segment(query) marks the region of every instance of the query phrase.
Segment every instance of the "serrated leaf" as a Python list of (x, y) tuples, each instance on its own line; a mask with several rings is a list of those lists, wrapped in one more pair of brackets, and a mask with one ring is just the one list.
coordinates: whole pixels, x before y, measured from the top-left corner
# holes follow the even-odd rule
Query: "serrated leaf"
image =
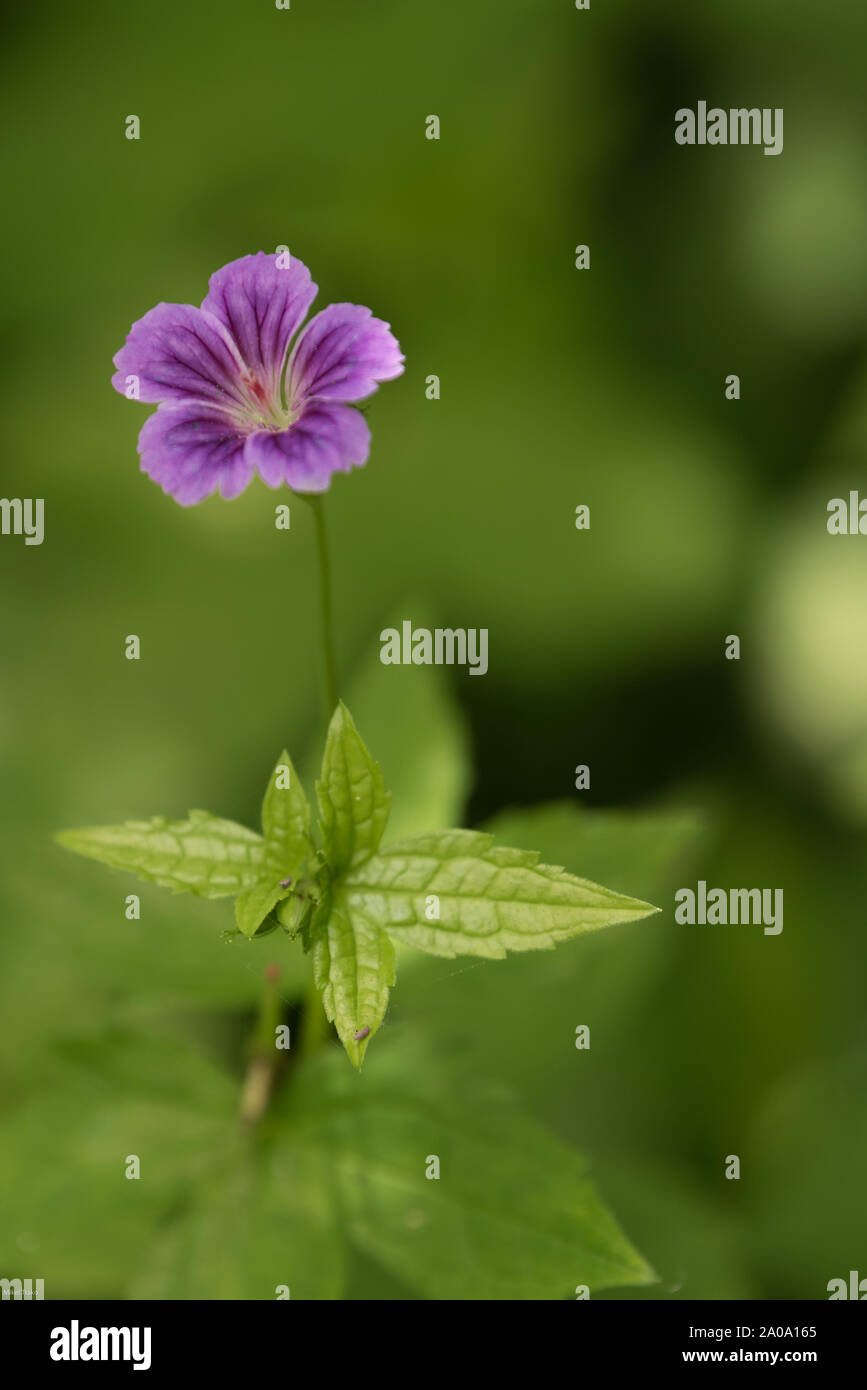
[(301, 780), (298, 776), (288, 754), (284, 749), (270, 777), (262, 808), (262, 822), (267, 867), (279, 880), (295, 874), (311, 852), (310, 833), (310, 810)]
[(395, 981), (394, 948), (388, 936), (377, 923), (359, 909), (347, 910), (333, 904), (326, 920), (320, 924), (314, 923), (312, 944), (314, 977), (329, 1021), (333, 1022), (349, 1058), (359, 1069), (368, 1044), (382, 1022), (387, 1007), (389, 990)]
[(186, 892), (212, 899), (235, 895), (256, 885), (261, 877), (264, 865), (264, 844), (261, 835), (239, 824), (213, 816), (203, 811), (191, 811), (187, 820), (171, 822), (160, 816), (147, 821), (129, 821), (120, 825), (77, 829), (60, 832), (56, 838), (67, 849), (119, 869), (129, 870), (145, 881), (156, 883), (177, 893)]
[(349, 712), (341, 702), (335, 711), (329, 728), (317, 792), (325, 854), (332, 873), (336, 874), (374, 853), (380, 842), (388, 817), (391, 798), (387, 791), (381, 770), (368, 751), (356, 728)]
[(566, 873), (563, 869), (538, 863), (536, 853), (495, 846), (491, 836), (473, 831), (453, 830), (421, 836), (387, 848), (349, 870), (335, 889), (334, 903), (351, 915), (359, 913), (385, 927), (392, 937), (435, 955), (450, 957), (461, 954), (500, 959), (510, 952), (549, 948), (576, 935), (616, 923), (640, 919), (659, 909)]
[[(332, 1174), (351, 1243), (435, 1300), (539, 1300), (573, 1298), (576, 1285), (585, 1284), (592, 1290), (654, 1282), (655, 1273), (630, 1243), (588, 1179), (586, 1161), (521, 1112), (509, 1093), (483, 1085), (464, 1069), (445, 1071), (399, 1027), (382, 1040), (361, 1083), (327, 1048), (302, 1069), (284, 1098), (294, 1146), (307, 1149), (317, 1171)], [(426, 1176), (433, 1157), (439, 1162), (437, 1175)]]

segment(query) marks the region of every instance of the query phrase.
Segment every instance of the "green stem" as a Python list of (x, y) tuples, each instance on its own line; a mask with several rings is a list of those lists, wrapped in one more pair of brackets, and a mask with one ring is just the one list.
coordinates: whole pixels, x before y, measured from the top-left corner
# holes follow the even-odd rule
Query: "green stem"
[(328, 1024), (321, 997), (311, 972), (304, 1004), (301, 1022), (301, 1035), (299, 1053), (301, 1059), (307, 1058), (325, 1042), (328, 1035)]
[(327, 724), (329, 723), (338, 702), (334, 654), (330, 560), (323, 499), (320, 495), (308, 496), (314, 516), (319, 566), (321, 617), (321, 627)]
[[(303, 498), (310, 503), (314, 519), (319, 568), (321, 632), (327, 729), (338, 702), (334, 648), (330, 559), (323, 498), (319, 494), (308, 495)], [(325, 1015), (322, 1000), (311, 970), (301, 1018), (300, 1031), (299, 1059), (304, 1059), (323, 1045), (329, 1036), (329, 1025)]]
[(280, 1015), (280, 1001), (277, 986), (279, 967), (269, 966), (265, 973), (265, 983), (256, 1025), (248, 1045), (248, 1061), (240, 1102), (240, 1119), (244, 1127), (251, 1128), (259, 1122), (268, 1106), (279, 1059), (275, 1046), (275, 1034)]

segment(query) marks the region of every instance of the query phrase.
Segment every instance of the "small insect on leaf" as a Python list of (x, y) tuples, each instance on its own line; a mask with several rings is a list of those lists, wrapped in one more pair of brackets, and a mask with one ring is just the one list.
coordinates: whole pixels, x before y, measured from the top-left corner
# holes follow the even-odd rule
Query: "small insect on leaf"
[(364, 1026), (364, 1027), (355, 1032), (353, 1036), (354, 1041), (361, 1041), (369, 1035), (370, 1031), (370, 1026)]

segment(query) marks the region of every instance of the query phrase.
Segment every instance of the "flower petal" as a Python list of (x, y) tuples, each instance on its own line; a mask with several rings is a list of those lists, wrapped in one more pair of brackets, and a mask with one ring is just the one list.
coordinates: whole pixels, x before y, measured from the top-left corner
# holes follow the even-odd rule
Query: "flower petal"
[(378, 382), (392, 379), (402, 374), (404, 359), (399, 344), (386, 323), (373, 317), (371, 310), (363, 306), (341, 303), (331, 305), (313, 318), (301, 333), (292, 352), (288, 372), (294, 409), (311, 397), (343, 401), (361, 400), (376, 390)]
[(132, 325), (125, 344), (113, 359), (116, 371), (111, 384), (122, 394), (127, 394), (128, 377), (138, 378), (135, 398), (148, 402), (183, 400), (189, 397), (242, 405), (246, 402), (238, 387), (242, 366), (228, 333), (217, 319), (190, 305), (160, 303)]
[(223, 498), (233, 498), (243, 491), (253, 476), (254, 468), (245, 458), (244, 447), (248, 436), (224, 410), (204, 402), (193, 401), (182, 404), (163, 404), (145, 423), (140, 433), (138, 445), (142, 470), (181, 505), (188, 506), (199, 502), (219, 488)]
[(259, 431), (249, 436), (244, 456), (270, 487), (277, 487), (284, 482), (297, 492), (321, 492), (327, 490), (334, 472), (348, 472), (352, 466), (364, 464), (369, 454), (370, 430), (362, 414), (350, 406), (316, 400), (309, 403), (299, 418), (287, 429), (279, 432)]
[(223, 267), (210, 278), (208, 295), (202, 305), (203, 310), (217, 317), (233, 337), (245, 362), (272, 394), (276, 394), (288, 345), (315, 298), (317, 289), (306, 266), (292, 256), (286, 268), (281, 268), (283, 257), (260, 252), (236, 260)]

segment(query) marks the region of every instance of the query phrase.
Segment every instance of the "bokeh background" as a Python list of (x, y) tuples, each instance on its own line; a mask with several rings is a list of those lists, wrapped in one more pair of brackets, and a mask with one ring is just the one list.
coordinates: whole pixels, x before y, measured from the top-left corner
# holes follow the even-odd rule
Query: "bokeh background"
[[(534, 1117), (589, 1156), (599, 1189), (662, 1281), (629, 1297), (823, 1298), (828, 1280), (867, 1267), (864, 904), (867, 886), (867, 539), (826, 534), (826, 501), (867, 485), (867, 200), (863, 66), (867, 11), (854, 0), (594, 2), (585, 14), (566, 0), (292, 0), (291, 11), (224, 0), (74, 8), (51, 1), (7, 16), (2, 99), (5, 138), (3, 495), (46, 499), (45, 544), (0, 538), (2, 839), (1, 1121), (11, 1147), (79, 1040), (124, 1028), (197, 1036), (217, 1057), (234, 1058), (257, 999), (260, 965), (220, 940), (232, 910), (142, 889), (142, 921), (122, 916), (133, 882), (68, 856), (51, 842), (57, 828), (202, 807), (255, 825), (261, 789), (281, 744), (313, 760), (320, 732), (317, 606), (311, 521), (298, 502), (288, 534), (274, 530), (276, 495), (255, 483), (239, 501), (180, 509), (139, 473), (134, 442), (148, 410), (111, 392), (111, 359), (133, 321), (160, 299), (200, 303), (211, 271), (239, 255), (285, 243), (312, 268), (320, 300), (356, 300), (391, 322), (407, 355), (407, 373), (372, 402), (373, 454), (365, 471), (337, 480), (329, 496), (342, 688), (369, 679), (367, 741), (400, 776), (400, 733), (413, 673), (377, 668), (378, 632), (393, 617), (490, 630), (490, 673), (482, 680), (452, 671), (428, 712), (437, 764), (404, 779), (406, 815), (421, 821), (444, 784), (464, 824), (499, 823), (504, 837), (663, 907), (660, 917), (537, 957), (487, 965), (405, 957), (390, 1017), (415, 1024), (470, 1072), (510, 1083)], [(85, 1244), (54, 1269), (40, 1218), (88, 1201), (48, 1117), (6, 1203), (3, 1257), (51, 1277), (54, 1295), (119, 1296), (131, 1271)], [(785, 109), (785, 150), (677, 147), (673, 111), (699, 101)], [(673, 891), (696, 882), (785, 889), (785, 929), (675, 927)], [(347, 1297), (415, 1297), (377, 1261), (358, 1255)], [(575, 1025), (592, 1025), (592, 1051), (575, 1052)], [(575, 764), (591, 765), (591, 789), (573, 790)], [(141, 636), (142, 660), (123, 659), (126, 634)], [(591, 270), (574, 269), (575, 244), (591, 245)], [(722, 657), (728, 633), (741, 636), (741, 662)], [(727, 374), (740, 374), (742, 400), (724, 399)], [(741, 1155), (741, 1181), (723, 1178), (729, 1153)], [(577, 504), (591, 506), (591, 530), (574, 530)], [(124, 139), (126, 115), (141, 117), (141, 140)], [(424, 398), (428, 374), (441, 376), (442, 400)], [(423, 138), (429, 113), (442, 121), (440, 142)], [(407, 772), (420, 738), (407, 724)]]

